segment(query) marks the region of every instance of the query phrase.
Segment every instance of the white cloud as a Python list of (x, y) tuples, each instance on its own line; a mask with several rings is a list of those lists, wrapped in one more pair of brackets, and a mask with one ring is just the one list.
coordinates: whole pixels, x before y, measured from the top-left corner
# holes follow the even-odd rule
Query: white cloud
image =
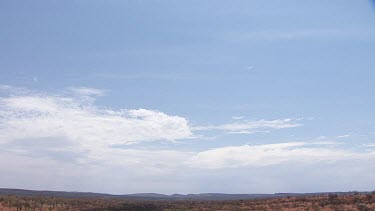
[(114, 110), (98, 108), (85, 98), (88, 95), (99, 95), (103, 93), (95, 89), (83, 88), (72, 89), (85, 96), (79, 97), (33, 93), (24, 94), (20, 93), (0, 98), (0, 143), (10, 143), (14, 141), (27, 139), (32, 140), (49, 137), (62, 137), (75, 144), (74, 151), (81, 150), (89, 150), (92, 152), (98, 152), (113, 145), (126, 145), (136, 143), (160, 140), (165, 141), (172, 141), (189, 138), (192, 136), (188, 121), (182, 117), (168, 115), (158, 111), (141, 109), (123, 110)]
[(269, 133), (272, 131), (266, 130), (259, 130), (255, 131), (254, 129), (254, 131), (250, 130), (236, 130), (232, 131), (228, 131), (227, 133), (230, 134), (248, 134), (263, 133)]
[(17, 95), (26, 95), (31, 93), (31, 91), (24, 88), (10, 86), (8, 85), (0, 84), (0, 93), (12, 94)]
[(0, 84), (0, 90), (7, 90), (11, 89), (11, 86), (7, 85)]
[(220, 125), (216, 125), (202, 126), (194, 127), (193, 129), (197, 131), (216, 130), (221, 130), (226, 132), (229, 133), (250, 134), (260, 132), (269, 132), (268, 130), (274, 129), (278, 129), (293, 128), (302, 126), (302, 124), (296, 122), (298, 121), (294, 119), (277, 119), (275, 120), (268, 120), (248, 121), (244, 121), (227, 124)]
[(75, 94), (83, 96), (104, 96), (107, 91), (107, 90), (98, 89), (86, 87), (70, 87), (69, 90)]
[(348, 138), (352, 136), (352, 134), (344, 134), (346, 135), (340, 135), (335, 137), (339, 139), (344, 138)]
[[(274, 189), (273, 185), (267, 191), (287, 191), (286, 185), (297, 183), (286, 173), (281, 180), (277, 172), (274, 178), (268, 177), (276, 167), (276, 172), (290, 170), (297, 164), (302, 164), (295, 171), (314, 173), (318, 171), (315, 165), (330, 165), (339, 166), (337, 171), (344, 172), (336, 175), (343, 181), (354, 178), (359, 175), (352, 171), (353, 165), (361, 170), (370, 176), (373, 170), (368, 168), (375, 159), (375, 153), (370, 143), (365, 150), (363, 146), (349, 148), (345, 145), (330, 141), (294, 142), (271, 144), (228, 146), (219, 148), (195, 150), (189, 149), (182, 150), (175, 145), (169, 145), (165, 148), (161, 145), (141, 145), (146, 142), (171, 142), (183, 139), (201, 137), (198, 132), (208, 130), (231, 133), (249, 133), (301, 126), (298, 119), (263, 120), (255, 121), (239, 121), (229, 124), (198, 127), (192, 127), (185, 118), (166, 114), (160, 111), (141, 109), (124, 109), (116, 110), (95, 106), (93, 99), (105, 93), (88, 87), (72, 88), (59, 94), (48, 94), (10, 86), (0, 85), (0, 90), (6, 94), (0, 97), (0, 167), (7, 170), (7, 174), (0, 174), (0, 185), (19, 188), (28, 188), (114, 192), (118, 193), (151, 191), (158, 192), (185, 192), (241, 190), (229, 187), (243, 188), (244, 193), (250, 190), (264, 191), (265, 184), (281, 184), (282, 189)], [(236, 175), (243, 175), (241, 179), (226, 187), (219, 184)], [(327, 170), (320, 178), (334, 174)], [(369, 185), (373, 184), (372, 177), (364, 184)], [(320, 180), (316, 180), (314, 185), (319, 184)], [(345, 163), (352, 164), (349, 169)], [(346, 177), (347, 173), (351, 173), (351, 177)], [(259, 176), (253, 178), (254, 173)]]
[(332, 162), (344, 160), (369, 159), (375, 159), (375, 151), (367, 152), (357, 152), (350, 150), (332, 148), (328, 148), (325, 144), (321, 145), (316, 143), (298, 142), (288, 142), (290, 143), (258, 145), (252, 146), (248, 145), (238, 146), (223, 147), (200, 152), (195, 155), (186, 163), (191, 167), (212, 169), (227, 168), (254, 167), (273, 165), (289, 162), (311, 163), (320, 162)]
[(238, 120), (243, 119), (245, 118), (241, 116), (233, 116), (232, 119)]
[(172, 166), (176, 167), (183, 164), (188, 167), (217, 168), (272, 165), (288, 161), (309, 161), (330, 160), (338, 158), (357, 157), (363, 154), (332, 148), (337, 142), (298, 142), (251, 146), (247, 145), (239, 146), (231, 146), (198, 152), (172, 150), (148, 149), (132, 149), (128, 147), (132, 144), (156, 141), (164, 141), (171, 142), (200, 136), (191, 131), (219, 130), (229, 133), (244, 133), (267, 132), (274, 129), (292, 128), (301, 126), (297, 119), (288, 119), (244, 121), (229, 124), (192, 127), (186, 119), (182, 117), (168, 115), (159, 111), (142, 109), (120, 110), (103, 109), (94, 105), (92, 100), (86, 101), (86, 96), (96, 96), (105, 93), (99, 90), (85, 87), (73, 88), (68, 89), (73, 95), (46, 94), (8, 86), (1, 86), (2, 90), (7, 90), (11, 95), (0, 98), (0, 143), (5, 151), (25, 155), (51, 157), (55, 159), (67, 159), (74, 160), (79, 163), (104, 162), (119, 165), (130, 165), (147, 163), (151, 166)]
[(47, 137), (62, 137), (76, 144), (78, 149), (84, 149), (97, 150), (115, 145), (127, 145), (137, 143), (153, 141), (173, 141), (190, 138), (199, 137), (199, 135), (193, 134), (193, 131), (216, 130), (222, 130), (228, 133), (243, 133), (250, 134), (256, 132), (270, 132), (267, 130), (297, 127), (302, 125), (291, 119), (248, 121), (239, 122), (215, 126), (205, 126), (191, 127), (186, 119), (182, 117), (168, 115), (159, 111), (140, 109), (131, 109), (113, 110), (100, 108), (94, 105), (95, 97), (104, 95), (106, 91), (102, 90), (85, 87), (72, 87), (64, 94), (49, 94), (32, 91), (25, 89), (2, 85), (0, 88), (4, 91), (12, 94), (0, 98), (0, 143), (4, 143), (11, 142), (16, 140), (46, 138)]

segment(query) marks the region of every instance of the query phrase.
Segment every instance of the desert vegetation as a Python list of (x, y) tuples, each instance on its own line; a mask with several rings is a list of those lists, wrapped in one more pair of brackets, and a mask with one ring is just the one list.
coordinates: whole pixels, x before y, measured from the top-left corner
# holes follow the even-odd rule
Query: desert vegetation
[(202, 211), (207, 210), (281, 210), (289, 211), (296, 210), (361, 210), (359, 211), (375, 210), (375, 193), (363, 194), (354, 193), (341, 195), (333, 194), (315, 195), (311, 195), (266, 199), (242, 200), (148, 200), (143, 200), (116, 198), (95, 197), (83, 198), (54, 197), (44, 196), (28, 196), (6, 195), (0, 196), (0, 211), (63, 211), (67, 210), (76, 211), (114, 211), (127, 210), (132, 211), (155, 210), (165, 210), (167, 211), (182, 210)]

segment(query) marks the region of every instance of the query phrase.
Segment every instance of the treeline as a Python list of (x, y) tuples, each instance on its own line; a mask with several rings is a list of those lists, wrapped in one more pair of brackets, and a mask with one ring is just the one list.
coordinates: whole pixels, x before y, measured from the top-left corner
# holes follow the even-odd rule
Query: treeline
[(176, 210), (230, 210), (311, 210), (355, 210), (366, 211), (375, 210), (375, 193), (365, 194), (354, 193), (351, 195), (342, 195), (332, 194), (316, 196), (300, 196), (270, 199), (238, 200), (212, 201), (192, 200), (159, 200), (155, 201), (151, 200), (134, 200), (114, 198), (70, 198), (58, 197), (36, 196), (20, 196), (12, 195), (0, 196), (0, 211), (6, 210), (23, 211), (118, 211), (123, 210), (134, 211), (165, 210), (169, 211)]

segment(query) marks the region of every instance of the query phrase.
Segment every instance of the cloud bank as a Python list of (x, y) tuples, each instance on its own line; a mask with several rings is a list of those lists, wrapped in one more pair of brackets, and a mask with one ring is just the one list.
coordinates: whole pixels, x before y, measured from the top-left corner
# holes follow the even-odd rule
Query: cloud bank
[[(355, 176), (352, 171), (353, 167), (348, 168), (347, 163), (354, 163), (359, 172), (375, 173), (367, 164), (375, 161), (375, 151), (371, 145), (348, 146), (340, 143), (327, 141), (268, 143), (254, 145), (244, 144), (231, 144), (227, 146), (208, 149), (180, 148), (178, 142), (199, 139), (200, 131), (223, 132), (231, 134), (231, 138), (235, 138), (237, 133), (251, 134), (259, 132), (301, 127), (300, 119), (283, 119), (248, 121), (242, 118), (235, 119), (232, 123), (205, 126), (191, 125), (186, 118), (167, 114), (160, 111), (143, 109), (121, 109), (117, 110), (94, 105), (96, 97), (105, 95), (106, 91), (84, 87), (72, 87), (56, 94), (46, 93), (8, 86), (0, 84), (0, 161), (0, 167), (7, 170), (7, 174), (0, 174), (0, 186), (17, 188), (79, 190), (84, 191), (99, 191), (115, 193), (146, 192), (150, 191), (168, 193), (178, 192), (225, 191), (231, 188), (215, 189), (214, 186), (204, 187), (212, 181), (218, 184), (233, 172), (250, 176), (232, 184), (239, 190), (245, 186), (237, 186), (246, 180), (252, 190), (243, 191), (261, 190), (274, 192), (291, 190), (286, 185), (295, 183), (281, 174), (282, 181), (271, 177), (267, 179), (281, 186), (276, 185), (264, 188), (268, 185), (258, 178), (266, 178), (271, 170), (262, 173), (263, 169), (292, 169), (296, 166), (303, 166), (295, 171), (302, 172), (314, 166), (336, 165), (337, 170)], [(344, 175), (340, 175), (341, 180), (352, 179)], [(168, 148), (161, 147), (161, 143), (168, 144)], [(322, 176), (333, 174), (329, 170)], [(253, 173), (258, 174), (257, 178), (250, 177)], [(194, 140), (193, 144), (205, 140)], [(370, 179), (366, 184), (373, 184)], [(153, 143), (152, 148), (146, 144)]]
[[(142, 109), (127, 109), (121, 110), (101, 109), (86, 101), (86, 98), (77, 98), (65, 96), (53, 95), (45, 95), (39, 94), (19, 95), (13, 95), (0, 98), (0, 107), (1, 129), (0, 142), (4, 143), (21, 139), (32, 139), (48, 137), (63, 137), (89, 148), (94, 147), (102, 147), (117, 144), (129, 144), (148, 141), (162, 140), (163, 141), (172, 141), (191, 137), (192, 133), (189, 128), (188, 121), (184, 118), (176, 116), (171, 116), (158, 111)], [(85, 95), (97, 95), (103, 93), (95, 90), (84, 89), (74, 90)]]
[(270, 144), (250, 146), (250, 145), (224, 147), (200, 152), (193, 156), (189, 162), (190, 166), (200, 168), (208, 168), (212, 169), (221, 168), (257, 167), (275, 165), (289, 162), (306, 164), (323, 162), (334, 163), (338, 161), (353, 160), (371, 160), (375, 159), (375, 151), (359, 152), (351, 150), (332, 147), (331, 148), (327, 147), (327, 143), (288, 142), (286, 143)]

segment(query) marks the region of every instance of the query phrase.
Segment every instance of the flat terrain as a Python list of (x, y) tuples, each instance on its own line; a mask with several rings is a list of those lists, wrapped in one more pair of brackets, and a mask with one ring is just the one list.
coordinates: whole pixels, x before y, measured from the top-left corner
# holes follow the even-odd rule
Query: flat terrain
[(310, 195), (300, 196), (291, 196), (279, 198), (256, 199), (242, 200), (145, 200), (103, 197), (93, 197), (77, 198), (42, 196), (28, 196), (6, 195), (0, 195), (0, 211), (13, 211), (22, 210), (26, 211), (31, 210), (35, 211), (39, 210), (44, 211), (59, 211), (67, 210), (76, 211), (80, 210), (87, 211), (102, 211), (106, 210), (111, 211), (127, 210), (131, 211), (156, 210), (165, 210), (169, 211), (176, 210), (251, 210), (283, 210), (287, 211), (298, 210), (359, 210), (363, 211), (370, 210), (375, 210), (375, 193), (348, 193), (343, 195), (333, 194)]

